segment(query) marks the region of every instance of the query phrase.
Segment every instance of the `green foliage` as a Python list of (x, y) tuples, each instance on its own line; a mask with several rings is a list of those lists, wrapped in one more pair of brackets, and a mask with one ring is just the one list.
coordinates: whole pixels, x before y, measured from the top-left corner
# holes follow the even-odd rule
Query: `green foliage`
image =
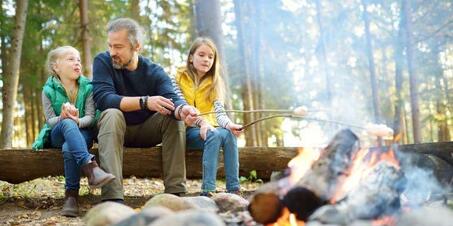
[(240, 179), (240, 183), (249, 182), (259, 183), (263, 183), (263, 180), (259, 178), (258, 177), (256, 170), (252, 170), (251, 172), (250, 170), (248, 177), (241, 176), (239, 179)]

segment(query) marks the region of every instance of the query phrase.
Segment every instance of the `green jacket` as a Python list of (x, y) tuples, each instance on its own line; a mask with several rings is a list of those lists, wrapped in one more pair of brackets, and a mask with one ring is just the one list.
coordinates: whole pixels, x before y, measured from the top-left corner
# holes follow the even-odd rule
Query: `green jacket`
[[(64, 88), (59, 79), (51, 75), (46, 82), (43, 88), (44, 94), (48, 97), (51, 102), (53, 110), (57, 116), (61, 114), (61, 108), (64, 103), (69, 102), (69, 99)], [(78, 80), (79, 88), (76, 101), (75, 106), (79, 111), (79, 117), (82, 118), (85, 114), (85, 102), (88, 97), (92, 91), (92, 85), (89, 79), (81, 75)], [(50, 146), (49, 141), (50, 141), (49, 137), (52, 128), (46, 123), (41, 130), (38, 136), (32, 146), (33, 150), (37, 151), (37, 150), (45, 148)]]

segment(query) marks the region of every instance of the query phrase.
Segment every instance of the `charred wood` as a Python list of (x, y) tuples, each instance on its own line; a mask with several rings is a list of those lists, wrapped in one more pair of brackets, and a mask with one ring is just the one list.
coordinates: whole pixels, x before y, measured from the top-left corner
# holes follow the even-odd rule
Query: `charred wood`
[(346, 225), (350, 222), (360, 219), (375, 219), (384, 215), (392, 214), (400, 209), (400, 195), (404, 189), (405, 185), (405, 179), (402, 172), (386, 162), (382, 162), (377, 164), (370, 173), (363, 177), (359, 185), (354, 189), (349, 192), (346, 198), (337, 204), (324, 206), (318, 209), (310, 218), (310, 220), (318, 221), (324, 223)]

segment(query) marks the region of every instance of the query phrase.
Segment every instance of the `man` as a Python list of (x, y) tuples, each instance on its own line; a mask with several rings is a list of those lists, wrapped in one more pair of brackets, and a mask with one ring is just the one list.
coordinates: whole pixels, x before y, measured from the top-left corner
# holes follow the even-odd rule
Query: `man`
[(108, 40), (108, 51), (98, 54), (95, 58), (93, 64), (93, 83), (94, 99), (98, 108), (102, 111), (98, 124), (99, 133), (98, 138), (100, 163), (104, 170), (115, 175), (116, 180), (102, 188), (102, 201), (124, 201), (122, 178), (123, 146), (130, 147), (150, 147), (162, 143), (163, 179), (166, 193), (180, 194), (186, 192), (185, 181), (185, 128), (184, 123), (178, 120), (182, 120), (189, 124), (193, 124), (196, 119), (196, 109), (188, 105), (175, 94), (170, 78), (159, 65), (153, 63), (139, 54), (143, 44), (143, 31), (136, 21), (128, 18), (122, 18), (111, 21), (107, 26)]

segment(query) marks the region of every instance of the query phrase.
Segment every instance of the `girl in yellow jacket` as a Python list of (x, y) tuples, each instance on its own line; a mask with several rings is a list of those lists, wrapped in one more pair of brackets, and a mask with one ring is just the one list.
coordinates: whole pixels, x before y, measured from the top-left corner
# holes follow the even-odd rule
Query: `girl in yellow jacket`
[(179, 68), (173, 81), (176, 93), (186, 100), (189, 105), (193, 105), (202, 113), (216, 111), (215, 115), (200, 116), (194, 125), (188, 127), (186, 131), (186, 141), (188, 149), (203, 149), (203, 155), (202, 166), (203, 170), (202, 189), (201, 195), (210, 196), (216, 189), (216, 179), (218, 156), (221, 148), (223, 149), (227, 192), (240, 194), (239, 173), (239, 163), (237, 143), (236, 137), (240, 135), (242, 126), (231, 121), (225, 112), (223, 104), (225, 93), (225, 87), (220, 72), (220, 62), (216, 46), (211, 39), (200, 37), (195, 40), (190, 49), (186, 64), (186, 66)]

